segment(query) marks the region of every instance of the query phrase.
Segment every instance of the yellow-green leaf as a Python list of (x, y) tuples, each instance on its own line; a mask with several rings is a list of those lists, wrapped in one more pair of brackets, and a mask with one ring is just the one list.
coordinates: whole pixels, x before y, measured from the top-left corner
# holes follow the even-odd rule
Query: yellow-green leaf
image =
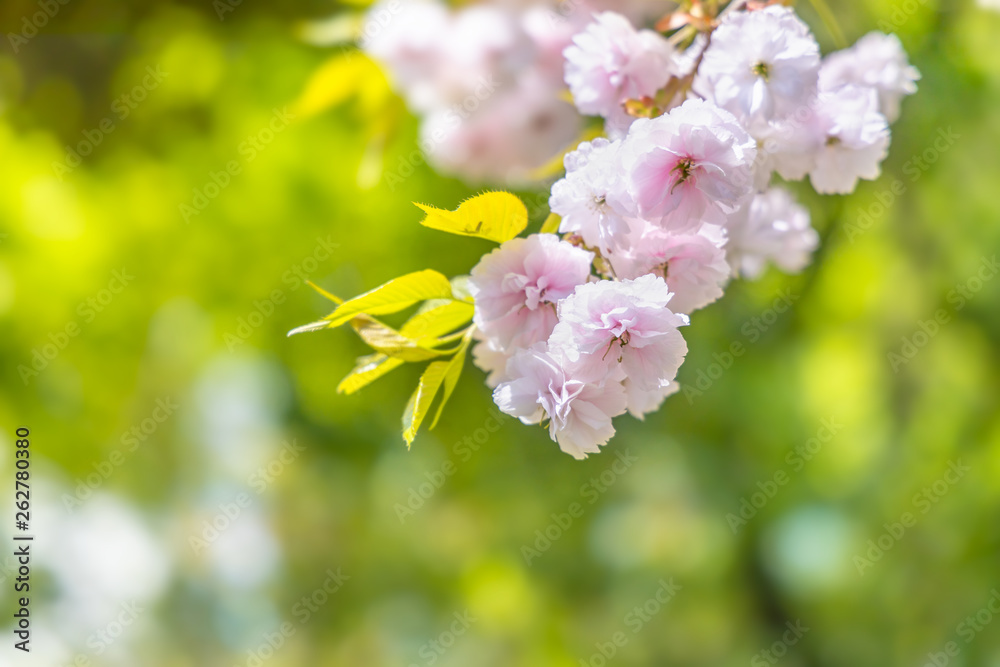
[(352, 394), (405, 363), (403, 360), (389, 357), (380, 353), (359, 358), (355, 367), (341, 382), (337, 388), (338, 393)]
[(318, 293), (338, 305), (342, 304), (344, 300), (329, 292), (311, 281), (306, 280), (306, 283), (311, 287)]
[(438, 337), (455, 331), (469, 322), (473, 318), (474, 308), (471, 304), (460, 301), (449, 301), (430, 309), (416, 314), (402, 326), (399, 333), (408, 338), (419, 340), (428, 337)]
[[(376, 351), (405, 362), (418, 362), (425, 361), (448, 354), (448, 352), (431, 349), (430, 345), (425, 346), (422, 342), (405, 336), (394, 329), (372, 318), (362, 315), (352, 319), (351, 324), (362, 340)], [(438, 342), (432, 337), (428, 343)]]
[(456, 211), (448, 211), (421, 204), (415, 204), (428, 215), (420, 224), (431, 228), (459, 235), (476, 237), (502, 243), (515, 237), (526, 228), (528, 217), (527, 209), (523, 202), (513, 194), (505, 192), (490, 192), (465, 200)]
[(429, 411), (434, 399), (442, 385), (449, 366), (449, 362), (440, 361), (430, 363), (421, 377), (417, 388), (409, 400), (403, 415), (403, 437), (409, 448), (415, 438), (421, 424)]
[(444, 390), (442, 398), (433, 421), (430, 427), (431, 429), (435, 428), (443, 412), (445, 406), (449, 400), (460, 377), (464, 368), (464, 364), (467, 350), (471, 340), (471, 335), (467, 334), (460, 349), (448, 363), (444, 379)]
[(405, 275), (392, 280), (377, 288), (343, 303), (325, 319), (328, 327), (332, 328), (342, 325), (360, 314), (379, 315), (394, 313), (425, 300), (432, 299), (450, 299), (452, 295), (451, 284), (445, 276), (433, 270), (425, 270)]
[(330, 327), (330, 323), (324, 319), (319, 321), (297, 327), (288, 332), (287, 336), (290, 337), (298, 334), (319, 331)]
[(294, 104), (295, 113), (304, 116), (311, 116), (343, 103), (359, 95), (371, 95), (378, 94), (386, 97), (390, 88), (380, 68), (376, 63), (359, 51), (352, 49), (340, 51), (324, 63), (312, 74), (299, 98)]
[(561, 222), (561, 217), (554, 213), (550, 213), (550, 214), (542, 225), (540, 232), (544, 234), (554, 234), (558, 233)]

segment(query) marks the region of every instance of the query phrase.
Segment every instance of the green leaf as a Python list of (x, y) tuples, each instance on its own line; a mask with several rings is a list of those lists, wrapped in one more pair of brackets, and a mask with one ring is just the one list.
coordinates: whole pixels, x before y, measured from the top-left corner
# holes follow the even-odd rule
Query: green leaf
[(313, 322), (296, 328), (288, 332), (287, 336), (290, 337), (298, 334), (317, 331), (329, 328), (329, 322), (322, 320), (321, 321)]
[(294, 104), (294, 112), (305, 117), (311, 116), (339, 105), (353, 98), (377, 96), (381, 101), (391, 97), (391, 88), (381, 68), (373, 61), (361, 52), (353, 49), (340, 51), (325, 62), (311, 75), (303, 91)]
[(403, 430), (403, 437), (409, 449), (444, 380), (449, 366), (449, 362), (440, 361), (430, 363), (421, 377), (417, 388), (409, 400), (404, 413), (402, 422)]
[(394, 329), (368, 316), (362, 315), (356, 317), (351, 321), (351, 325), (366, 344), (372, 347), (375, 351), (406, 362), (418, 362), (425, 361), (449, 354), (450, 352), (431, 349), (432, 345), (438, 342), (436, 337), (425, 338), (420, 340), (405, 336)]
[(453, 301), (452, 289), (447, 277), (430, 269), (402, 276), (346, 302), (342, 302), (338, 297), (314, 285), (313, 286), (319, 293), (339, 304), (338, 308), (322, 320), (297, 327), (289, 332), (288, 336), (330, 328), (336, 328), (362, 314), (373, 315), (389, 314), (400, 311), (421, 301), (439, 299)]
[(321, 287), (311, 281), (306, 280), (306, 283), (321, 295), (338, 305), (342, 304), (344, 300), (325, 290)]
[(405, 337), (418, 340), (429, 337), (438, 337), (455, 331), (469, 322), (473, 318), (474, 308), (471, 304), (460, 301), (449, 301), (425, 311), (420, 312), (415, 315), (401, 327), (400, 332)]
[(424, 300), (444, 298), (449, 300), (452, 296), (451, 285), (446, 277), (434, 270), (425, 270), (405, 275), (388, 282), (377, 288), (343, 303), (325, 319), (331, 329), (349, 321), (359, 314), (376, 315), (395, 313)]
[(436, 414), (430, 428), (435, 428), (443, 412), (445, 406), (449, 400), (460, 377), (464, 368), (464, 364), (468, 348), (471, 341), (471, 330), (466, 336), (460, 349), (448, 363), (444, 380), (444, 392)]
[(459, 235), (476, 237), (502, 243), (514, 238), (526, 228), (528, 217), (527, 208), (519, 198), (509, 192), (489, 192), (469, 199), (462, 203), (456, 211), (448, 211), (421, 204), (415, 204), (428, 215), (420, 224), (431, 228)]
[(561, 216), (551, 212), (544, 222), (539, 233), (548, 234), (554, 234), (558, 233), (561, 222)]
[(355, 367), (340, 383), (337, 388), (337, 393), (352, 394), (405, 363), (402, 359), (391, 358), (383, 354), (380, 353), (359, 358)]

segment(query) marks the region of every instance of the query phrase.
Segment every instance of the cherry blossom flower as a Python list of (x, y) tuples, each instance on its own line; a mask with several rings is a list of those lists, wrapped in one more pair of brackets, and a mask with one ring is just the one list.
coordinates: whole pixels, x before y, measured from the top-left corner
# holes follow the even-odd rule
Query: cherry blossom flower
[(726, 258), (727, 237), (724, 228), (712, 225), (704, 225), (693, 234), (671, 234), (647, 223), (644, 233), (635, 236), (627, 251), (612, 254), (610, 259), (618, 279), (634, 279), (650, 273), (664, 278), (673, 296), (669, 306), (676, 312), (689, 314), (712, 303), (722, 296), (723, 288), (730, 278), (730, 268)]
[(531, 181), (531, 172), (542, 166), (572, 142), (582, 129), (582, 120), (571, 105), (551, 94), (545, 83), (536, 77), (526, 76), (516, 87), (504, 91), (498, 90), (481, 97), (470, 98), (467, 105), (442, 109), (427, 115), (421, 126), (421, 144), (431, 165), (444, 172), (459, 173), (469, 182), (498, 181), (517, 183)]
[(425, 113), (462, 103), (487, 81), (495, 88), (512, 86), (518, 73), (531, 63), (533, 55), (530, 39), (521, 31), (516, 14), (502, 8), (487, 6), (474, 6), (452, 13), (441, 3), (420, 0), (403, 3), (395, 9), (378, 4), (369, 14), (375, 16), (381, 11), (391, 17), (384, 27), (375, 31), (361, 44), (371, 56), (386, 65), (394, 86), (406, 100), (411, 108)]
[(594, 22), (573, 38), (573, 44), (565, 50), (566, 64), (565, 80), (581, 113), (611, 118), (623, 114), (622, 104), (627, 100), (653, 95), (662, 88), (676, 71), (674, 49), (666, 39), (651, 30), (636, 30), (626, 17), (613, 12), (604, 12), (596, 15)]
[(783, 121), (770, 122), (767, 127), (759, 129), (755, 135), (758, 141), (757, 177), (756, 182), (758, 190), (766, 189), (769, 184), (772, 173), (777, 172), (784, 180), (795, 181), (802, 180), (816, 165), (816, 159), (821, 133), (819, 121), (813, 106), (797, 111), (793, 116)]
[(645, 415), (657, 411), (668, 397), (680, 391), (680, 385), (676, 382), (671, 382), (664, 386), (651, 390), (645, 390), (640, 388), (634, 383), (627, 379), (623, 383), (626, 392), (627, 410), (632, 416), (640, 420), (644, 420)]
[(773, 5), (762, 10), (730, 13), (712, 35), (711, 43), (706, 51), (695, 82), (695, 90), (719, 106), (729, 111), (752, 127), (787, 117), (796, 109), (808, 105), (816, 93), (820, 63), (819, 46), (807, 27), (790, 8)]
[(695, 230), (703, 223), (720, 224), (753, 193), (752, 166), (756, 156), (756, 143), (730, 113), (704, 101), (690, 100), (665, 115), (654, 119), (639, 119), (632, 125), (620, 151), (622, 169), (628, 190), (639, 215), (675, 232)]
[(484, 257), (471, 272), (470, 290), (475, 300), (475, 324), (485, 336), (496, 341), (495, 347), (505, 350), (515, 347), (525, 348), (546, 339), (556, 324), (556, 303), (572, 293), (575, 287), (588, 280), (594, 255), (550, 234), (540, 234), (508, 241)]
[[(771, 263), (791, 274), (807, 266), (820, 241), (807, 212), (786, 189), (770, 186), (775, 173), (785, 180), (809, 179), (817, 193), (850, 193), (861, 179), (877, 179), (890, 142), (889, 122), (897, 118), (902, 98), (915, 92), (920, 73), (910, 65), (898, 37), (875, 32), (822, 60), (815, 37), (785, 2), (725, 3), (722, 17), (687, 15), (699, 32), (681, 52), (657, 32), (635, 28), (663, 16), (662, 0), (574, 0), (559, 4), (534, 0), (488, 0), (451, 9), (438, 0), (377, 3), (378, 30), (367, 30), (361, 48), (385, 66), (394, 87), (420, 116), (420, 144), (430, 165), (472, 181), (524, 182), (542, 177), (555, 156), (579, 142), (564, 158), (565, 175), (551, 186), (549, 208), (560, 217), (559, 233), (514, 238), (483, 257), (471, 273), (468, 290), (475, 302), (472, 326), (459, 334), (473, 337), (472, 361), (485, 372), (498, 407), (528, 424), (545, 424), (560, 448), (578, 459), (599, 451), (615, 433), (613, 420), (626, 412), (641, 420), (680, 389), (675, 377), (688, 351), (681, 330), (692, 313), (718, 300), (732, 277), (758, 278)], [(580, 143), (584, 115), (603, 116), (605, 136)], [(625, 107), (628, 100), (646, 98), (640, 110)], [(564, 83), (570, 88), (575, 106), (561, 97)]]
[(547, 418), (551, 438), (559, 444), (561, 450), (578, 459), (585, 459), (589, 453), (598, 453), (601, 446), (607, 443), (616, 432), (612, 424), (613, 417), (623, 414), (627, 408), (625, 390), (620, 380), (599, 384), (579, 379), (572, 374), (558, 357), (546, 351), (544, 343), (516, 353), (508, 364), (507, 375), (513, 379), (499, 385), (494, 392), (494, 401), (504, 413), (517, 417), (525, 424), (538, 424)]
[(617, 163), (617, 156), (620, 146), (619, 142), (610, 142), (606, 139), (597, 139), (592, 142), (585, 142), (565, 157), (566, 176), (551, 187), (550, 209), (562, 217), (559, 232), (579, 234), (588, 246), (598, 248), (605, 252), (625, 242), (630, 228), (619, 203), (627, 196)]
[(539, 24), (539, 14), (522, 7), (505, 7), (500, 3), (480, 4), (453, 10), (434, 0), (398, 1), (377, 3), (369, 13), (370, 21), (388, 16), (362, 40), (361, 48), (384, 67), (394, 88), (422, 118), (420, 143), (431, 165), (441, 171), (458, 174), (470, 182), (497, 181), (516, 183), (534, 180), (533, 172), (568, 147), (582, 130), (582, 120), (573, 105), (559, 98), (564, 78), (561, 52), (585, 22), (582, 18), (556, 22), (559, 30), (546, 32)]
[(572, 42), (574, 36), (585, 28), (590, 19), (590, 15), (571, 6), (571, 11), (563, 12), (544, 5), (531, 5), (525, 9), (521, 21), (524, 31), (533, 42), (537, 56), (537, 67), (555, 86), (564, 87), (565, 65), (564, 51)]
[(896, 35), (873, 32), (863, 37), (852, 47), (832, 53), (824, 59), (820, 73), (820, 88), (829, 91), (848, 84), (871, 87), (878, 91), (880, 111), (890, 123), (898, 119), (902, 98), (917, 91), (916, 83), (921, 77), (920, 72), (910, 64), (900, 41)]
[(772, 262), (784, 271), (790, 273), (801, 271), (809, 262), (812, 253), (819, 244), (819, 236), (811, 226), (809, 213), (805, 208), (795, 202), (791, 194), (783, 188), (776, 187), (756, 196), (749, 205), (731, 217), (728, 225), (729, 241), (727, 248), (728, 258), (735, 274), (751, 279), (759, 277), (763, 272), (768, 262)]
[(450, 17), (447, 7), (440, 2), (429, 0), (417, 0), (396, 5), (388, 1), (376, 3), (368, 13), (368, 21), (373, 22), (381, 16), (390, 16), (389, 20), (382, 24), (361, 42), (361, 47), (372, 57), (384, 65), (394, 86), (406, 99), (409, 106), (417, 110), (425, 110), (438, 105), (438, 75), (441, 59), (438, 40), (440, 36), (447, 33), (450, 27)]
[[(513, 353), (507, 351), (499, 345), (498, 341), (484, 336), (478, 329), (474, 337), (478, 340), (472, 348), (473, 363), (487, 374), (486, 385), (493, 389), (500, 383), (506, 380), (506, 365)], [(515, 352), (520, 348), (514, 348)]]
[(577, 376), (600, 382), (620, 365), (627, 378), (639, 388), (647, 390), (661, 388), (672, 382), (687, 352), (687, 346), (678, 328), (689, 324), (686, 316), (673, 313), (667, 306), (673, 296), (661, 276), (647, 275), (635, 280), (617, 281), (602, 281), (578, 286), (572, 294), (558, 305), (559, 320), (549, 340), (550, 349), (566, 360)]
[(859, 179), (874, 180), (880, 175), (882, 162), (888, 154), (889, 133), (887, 120), (878, 110), (878, 96), (874, 89), (848, 85), (821, 94), (815, 107), (818, 136), (818, 142), (815, 167), (810, 171), (810, 180), (816, 191), (822, 194), (848, 194), (854, 190)]

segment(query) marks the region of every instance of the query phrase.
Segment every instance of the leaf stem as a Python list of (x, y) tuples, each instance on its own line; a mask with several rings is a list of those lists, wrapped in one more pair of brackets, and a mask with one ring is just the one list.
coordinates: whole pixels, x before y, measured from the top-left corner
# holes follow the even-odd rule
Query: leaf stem
[(443, 337), (438, 338), (436, 342), (438, 344), (445, 344), (466, 338), (471, 335), (469, 332), (476, 328), (474, 324), (465, 329)]

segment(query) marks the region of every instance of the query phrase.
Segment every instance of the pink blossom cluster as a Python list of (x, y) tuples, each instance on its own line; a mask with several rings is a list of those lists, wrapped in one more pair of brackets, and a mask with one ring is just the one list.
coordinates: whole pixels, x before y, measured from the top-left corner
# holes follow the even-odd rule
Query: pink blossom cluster
[[(720, 298), (731, 277), (758, 277), (770, 263), (789, 273), (804, 269), (819, 241), (808, 214), (787, 189), (771, 184), (775, 173), (788, 182), (808, 178), (818, 193), (850, 193), (860, 179), (876, 179), (889, 146), (889, 122), (898, 116), (901, 98), (914, 92), (918, 77), (896, 37), (872, 32), (851, 48), (822, 57), (815, 37), (790, 8), (774, 4), (749, 10), (738, 3), (682, 51), (657, 32), (636, 29), (625, 15), (599, 12), (565, 47), (565, 79), (580, 114), (604, 117), (607, 137), (583, 143), (565, 157), (566, 175), (551, 187), (550, 207), (561, 218), (559, 234), (540, 234), (507, 242), (483, 258), (471, 274), (477, 332), (476, 364), (487, 371), (498, 407), (528, 424), (545, 423), (562, 450), (580, 459), (599, 450), (614, 434), (613, 419), (627, 412), (641, 419), (677, 390), (676, 375), (688, 350), (681, 332), (691, 314)], [(635, 102), (657, 111), (634, 114)]]
[(362, 49), (384, 67), (395, 89), (421, 118), (420, 144), (429, 162), (440, 171), (455, 174), (471, 182), (517, 182), (530, 180), (532, 171), (542, 167), (572, 144), (582, 131), (583, 121), (577, 110), (560, 95), (565, 87), (563, 51), (587, 24), (593, 12), (614, 5), (637, 20), (652, 17), (651, 11), (662, 6), (661, 0), (568, 0), (544, 2), (491, 1), (452, 9), (440, 0), (381, 0), (369, 10)]

